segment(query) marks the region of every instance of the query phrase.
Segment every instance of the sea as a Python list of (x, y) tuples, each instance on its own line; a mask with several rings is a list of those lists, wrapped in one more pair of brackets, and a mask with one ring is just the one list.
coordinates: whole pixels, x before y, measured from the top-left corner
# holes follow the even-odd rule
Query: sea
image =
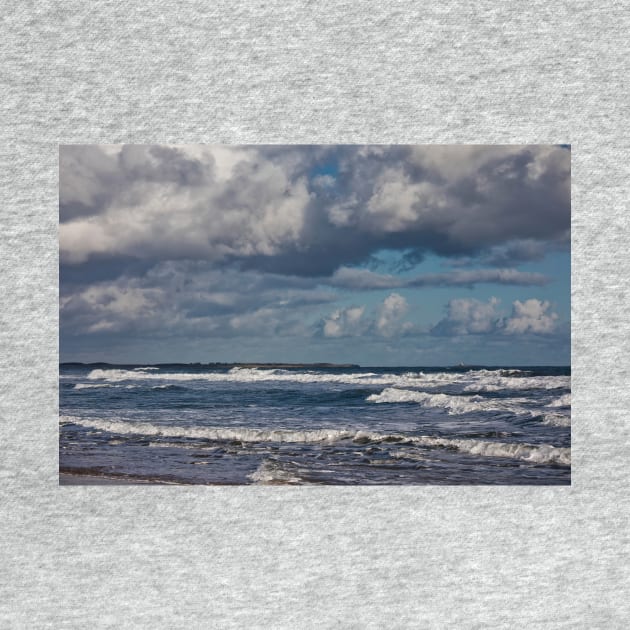
[(245, 367), (210, 364), (110, 365), (61, 364), (60, 369), (59, 468), (64, 477), (79, 474), (86, 484), (97, 478), (148, 483), (230, 485), (568, 485), (571, 477), (571, 367), (341, 367), (325, 366)]

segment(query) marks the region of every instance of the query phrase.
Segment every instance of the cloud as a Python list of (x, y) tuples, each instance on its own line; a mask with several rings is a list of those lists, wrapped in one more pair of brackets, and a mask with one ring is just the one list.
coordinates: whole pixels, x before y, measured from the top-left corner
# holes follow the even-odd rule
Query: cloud
[(325, 283), (335, 287), (358, 290), (425, 287), (465, 286), (470, 288), (480, 283), (490, 283), (527, 286), (536, 285), (543, 285), (549, 282), (549, 278), (542, 274), (530, 272), (523, 272), (513, 269), (484, 269), (425, 274), (409, 278), (405, 278), (383, 274), (378, 274), (365, 269), (341, 267)]
[(447, 315), (431, 329), (431, 335), (442, 336), (477, 335), (482, 334), (517, 335), (533, 334), (548, 335), (556, 333), (559, 329), (559, 316), (551, 310), (550, 302), (531, 298), (522, 302), (517, 300), (512, 303), (512, 314), (508, 317), (504, 317), (498, 308), (501, 301), (492, 296), (486, 303), (475, 299), (452, 299), (447, 306)]
[(338, 337), (357, 336), (363, 334), (367, 328), (366, 322), (363, 318), (365, 311), (365, 306), (359, 307), (351, 307), (337, 310), (324, 320), (322, 332), (325, 337), (330, 337), (334, 338)]
[(337, 293), (316, 288), (310, 279), (230, 270), (214, 270), (206, 264), (179, 261), (160, 263), (140, 277), (122, 275), (116, 278), (81, 284), (62, 284), (60, 300), (61, 328), (64, 336), (104, 332), (141, 335), (221, 336), (230, 337), (244, 335), (274, 335), (309, 334), (305, 320), (322, 305), (327, 305), (337, 299)]
[[(304, 222), (304, 211), (310, 200), (305, 178), (290, 179), (282, 167), (270, 161), (260, 160), (255, 151), (234, 149), (230, 168), (226, 166), (225, 149), (215, 155), (210, 147), (190, 156), (183, 150), (163, 147), (124, 146), (117, 156), (109, 158), (108, 168), (101, 167), (108, 158), (81, 160), (72, 155), (74, 147), (64, 147), (75, 159), (62, 160), (60, 191), (60, 248), (63, 261), (81, 263), (98, 254), (123, 255), (160, 260), (185, 258), (217, 261), (261, 255), (270, 257), (281, 252), (284, 244), (297, 242)], [(93, 162), (100, 167), (92, 170), (83, 187), (80, 175)], [(98, 149), (81, 147), (81, 157)], [(219, 156), (223, 157), (224, 166), (217, 170), (216, 163)], [(79, 214), (78, 207), (87, 209)]]
[(345, 267), (341, 267), (334, 273), (330, 279), (322, 280), (327, 284), (340, 288), (360, 290), (373, 289), (386, 289), (400, 287), (404, 285), (404, 279), (393, 276), (384, 274), (378, 274), (365, 269), (361, 269)]
[[(569, 247), (570, 213), (570, 152), (563, 148), (543, 145), (473, 147), (403, 146), (72, 146), (60, 148), (60, 287), (62, 348), (108, 347), (113, 343), (178, 348), (207, 338), (210, 346), (274, 348), (300, 346), (343, 348), (376, 357), (378, 347), (402, 348), (408, 335), (445, 345), (427, 333), (428, 323), (405, 302), (403, 290), (436, 287), (472, 288), (480, 284), (540, 287), (551, 280), (542, 274), (520, 271), (517, 265)], [(537, 300), (523, 300), (501, 311), (498, 304), (453, 300), (432, 335), (467, 335), (463, 343), (511, 344), (539, 336), (541, 345), (562, 329), (550, 304)], [(385, 291), (388, 297), (378, 305), (337, 303), (344, 291)], [(443, 257), (442, 263), (453, 265), (450, 271), (412, 275), (412, 271), (429, 253)], [(388, 263), (395, 273), (374, 273)], [(363, 268), (382, 257), (378, 267)]]
[(495, 246), (476, 257), (463, 257), (450, 260), (450, 264), (454, 266), (466, 266), (474, 264), (482, 264), (497, 267), (502, 267), (529, 262), (542, 260), (549, 253), (555, 250), (561, 251), (570, 249), (570, 231), (568, 228), (565, 234), (557, 238), (553, 244), (540, 240), (530, 239), (514, 240), (502, 245)]
[(513, 309), (511, 317), (506, 320), (504, 330), (505, 334), (523, 334), (527, 333), (542, 334), (549, 334), (555, 332), (558, 322), (558, 316), (555, 312), (550, 312), (551, 304), (547, 301), (542, 301), (535, 299), (529, 299), (523, 302), (516, 300), (513, 304)]
[(366, 314), (366, 306), (354, 306), (336, 310), (320, 323), (319, 330), (324, 337), (331, 337), (335, 338), (367, 335), (387, 338), (400, 335), (412, 330), (413, 326), (410, 322), (403, 321), (409, 310), (407, 299), (396, 293), (392, 293), (370, 314)]
[[(96, 257), (151, 261), (188, 259), (208, 261), (217, 267), (233, 266), (282, 274), (312, 276), (329, 275), (340, 267), (364, 262), (381, 249), (397, 250), (407, 259), (420, 260), (426, 251), (449, 257), (476, 256), (513, 242), (537, 242), (544, 249), (557, 246), (570, 229), (570, 153), (564, 148), (544, 145), (471, 147), (401, 146), (315, 146), (311, 147), (141, 146), (106, 147), (73, 145), (60, 148), (60, 254), (63, 265), (85, 264)], [(506, 261), (525, 255), (508, 251)], [(320, 174), (324, 165), (335, 174)]]
[(494, 332), (500, 327), (500, 317), (496, 310), (499, 303), (498, 298), (492, 297), (486, 303), (475, 299), (456, 299), (450, 300), (447, 306), (447, 316), (431, 329), (431, 334), (439, 336), (450, 336), (474, 334), (486, 334)]
[(409, 308), (407, 301), (404, 297), (396, 293), (393, 293), (387, 297), (379, 308), (375, 325), (375, 329), (377, 334), (384, 337), (390, 337), (401, 334), (412, 327), (411, 323), (403, 321), (408, 312)]

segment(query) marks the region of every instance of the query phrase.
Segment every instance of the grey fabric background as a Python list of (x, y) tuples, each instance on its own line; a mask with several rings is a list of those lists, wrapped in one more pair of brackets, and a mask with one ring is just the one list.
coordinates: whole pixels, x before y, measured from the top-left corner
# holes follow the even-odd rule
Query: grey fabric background
[[(628, 456), (629, 451), (627, 194), (628, 168), (628, 37), (630, 17), (628, 2), (387, 2), (162, 2), (8, 2), (2, 7), (1, 249), (0, 628), (627, 628), (630, 623)], [(573, 484), (566, 488), (468, 487), (330, 488), (242, 487), (57, 487), (57, 364), (58, 358), (57, 145), (77, 142), (336, 143), (430, 143), (573, 143)]]

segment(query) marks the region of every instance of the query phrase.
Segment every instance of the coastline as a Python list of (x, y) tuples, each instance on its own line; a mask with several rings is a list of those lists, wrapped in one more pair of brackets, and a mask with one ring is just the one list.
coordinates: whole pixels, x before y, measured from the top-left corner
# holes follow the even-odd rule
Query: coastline
[(222, 486), (241, 485), (232, 483), (222, 482), (186, 483), (182, 482), (140, 479), (107, 477), (77, 473), (59, 472), (59, 486), (82, 486), (105, 485), (117, 485), (124, 486), (137, 485), (170, 486)]
[(152, 482), (143, 480), (125, 479), (119, 479), (107, 477), (103, 477), (92, 475), (65, 473), (59, 472), (59, 486), (95, 485), (170, 485), (159, 482)]

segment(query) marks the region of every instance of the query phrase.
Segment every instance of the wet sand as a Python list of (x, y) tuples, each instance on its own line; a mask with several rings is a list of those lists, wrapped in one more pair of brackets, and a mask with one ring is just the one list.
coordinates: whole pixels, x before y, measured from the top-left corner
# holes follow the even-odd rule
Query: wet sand
[(157, 482), (152, 482), (140, 480), (120, 479), (109, 478), (85, 475), (79, 475), (60, 473), (59, 476), (59, 486), (91, 485), (170, 485)]

